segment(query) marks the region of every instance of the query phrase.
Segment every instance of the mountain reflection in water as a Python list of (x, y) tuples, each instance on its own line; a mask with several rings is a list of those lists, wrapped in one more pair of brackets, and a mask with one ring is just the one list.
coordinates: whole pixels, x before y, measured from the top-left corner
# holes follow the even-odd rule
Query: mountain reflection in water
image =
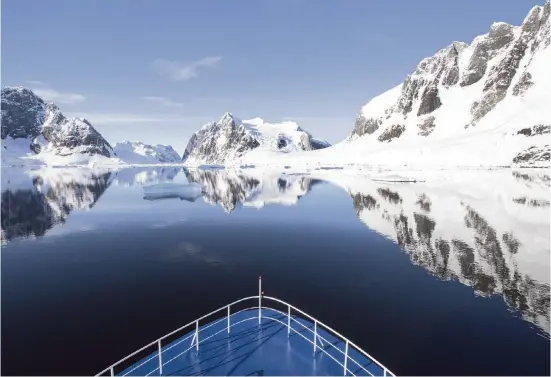
[(349, 194), (357, 217), (368, 228), (395, 242), (408, 255), (411, 262), (441, 280), (455, 280), (471, 288), (479, 296), (500, 295), (511, 310), (521, 314), (523, 319), (535, 325), (548, 338), (550, 325), (549, 246), (549, 211), (551, 179), (546, 171), (539, 170), (459, 172), (422, 183), (391, 183), (371, 180), (368, 175), (354, 175), (341, 171), (313, 171), (300, 175), (254, 170), (189, 170), (173, 168), (126, 169), (116, 172), (100, 172), (83, 169), (20, 171), (2, 169), (2, 240), (4, 244), (19, 238), (41, 237), (58, 224), (63, 224), (73, 211), (90, 210), (112, 184), (125, 187), (172, 181), (177, 177), (202, 185), (204, 202), (221, 206), (227, 214), (243, 207), (261, 208), (267, 205), (294, 205), (316, 185), (325, 182), (341, 187)]

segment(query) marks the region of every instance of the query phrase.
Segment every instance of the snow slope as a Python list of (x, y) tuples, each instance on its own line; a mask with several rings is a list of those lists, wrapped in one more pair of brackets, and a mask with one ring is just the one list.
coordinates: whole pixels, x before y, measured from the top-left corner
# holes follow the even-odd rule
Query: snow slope
[(183, 156), (184, 163), (188, 166), (198, 166), (204, 164), (230, 164), (242, 156), (251, 155), (253, 160), (258, 153), (263, 156), (286, 154), (299, 151), (309, 151), (328, 147), (329, 143), (314, 138), (307, 132), (301, 129), (295, 122), (269, 123), (259, 118), (247, 120), (241, 120), (227, 112), (219, 121), (205, 125), (191, 137)]
[[(476, 37), (470, 45), (456, 42), (423, 60), (403, 83), (371, 101), (362, 108), (350, 138), (344, 143), (356, 159), (378, 164), (459, 165), (520, 165), (549, 166), (549, 134), (551, 127), (551, 77), (548, 70), (551, 59), (549, 15), (551, 3), (547, 0), (544, 7), (536, 6), (531, 10), (521, 26), (512, 26), (502, 22), (493, 23), (488, 34)], [(522, 153), (532, 148), (535, 153)]]
[(247, 164), (274, 166), (329, 164), (336, 165), (357, 164), (402, 167), (510, 166), (549, 166), (550, 157), (551, 105), (551, 76), (549, 70), (551, 59), (550, 0), (543, 6), (536, 6), (528, 14), (521, 26), (514, 26), (501, 22), (494, 23), (487, 34), (476, 37), (471, 44), (456, 42), (420, 62), (414, 72), (405, 79), (403, 83), (374, 98), (361, 109), (350, 136), (341, 143), (322, 150), (290, 155), (267, 153), (247, 154), (234, 161), (232, 165)]
[(123, 141), (114, 145), (114, 150), (117, 156), (126, 164), (147, 164), (170, 163), (181, 163), (181, 156), (169, 145), (167, 146), (159, 144), (155, 145), (150, 145), (138, 142)]

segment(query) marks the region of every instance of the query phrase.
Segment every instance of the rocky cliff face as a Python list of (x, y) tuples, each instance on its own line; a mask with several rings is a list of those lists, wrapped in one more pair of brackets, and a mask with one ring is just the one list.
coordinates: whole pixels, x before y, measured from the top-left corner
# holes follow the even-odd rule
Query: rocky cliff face
[[(511, 164), (516, 155), (533, 146), (544, 153), (549, 151), (548, 135), (534, 138), (528, 142), (516, 136), (518, 130), (540, 124), (547, 126), (551, 125), (551, 112), (547, 103), (551, 93), (551, 83), (548, 72), (551, 38), (549, 15), (551, 2), (547, 0), (544, 6), (536, 6), (528, 14), (521, 26), (514, 26), (501, 22), (494, 23), (487, 34), (475, 38), (471, 44), (456, 42), (421, 61), (414, 72), (406, 78), (402, 84), (374, 99), (362, 108), (348, 141), (362, 140), (367, 153), (379, 148), (378, 143), (389, 143), (394, 147), (405, 144), (428, 148), (446, 141), (461, 138), (483, 138), (488, 136), (484, 142), (480, 141), (480, 148), (492, 148), (499, 144), (505, 149), (515, 149), (509, 153), (502, 151)], [(467, 147), (469, 143), (465, 142), (457, 152)], [(530, 165), (532, 161), (523, 161)]]
[(204, 126), (191, 137), (182, 158), (185, 163), (190, 165), (209, 164), (230, 164), (252, 151), (276, 152), (287, 153), (295, 151), (307, 151), (324, 148), (330, 145), (327, 142), (313, 138), (310, 134), (302, 129), (295, 122), (287, 122), (275, 124), (268, 123), (259, 118), (243, 121), (235, 117), (231, 113), (227, 113), (217, 122), (213, 122)]
[[(21, 153), (38, 154), (46, 152), (60, 156), (75, 154), (100, 155), (106, 157), (114, 157), (115, 153), (110, 145), (102, 136), (86, 119), (72, 118), (66, 118), (55, 104), (45, 102), (30, 90), (22, 87), (4, 87), (1, 92), (1, 110), (2, 114), (1, 135), (4, 153), (10, 153), (9, 149), (16, 145), (21, 147)], [(15, 145), (9, 141), (16, 141)]]

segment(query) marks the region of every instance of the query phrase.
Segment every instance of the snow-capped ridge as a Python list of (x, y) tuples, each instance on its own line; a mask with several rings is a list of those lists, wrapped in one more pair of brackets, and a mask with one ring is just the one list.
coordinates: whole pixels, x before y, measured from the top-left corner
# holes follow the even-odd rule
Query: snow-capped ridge
[(324, 148), (328, 146), (327, 142), (313, 138), (311, 134), (299, 127), (297, 123), (290, 121), (275, 123), (268, 122), (261, 118), (254, 118), (243, 121), (227, 111), (218, 122), (212, 122), (205, 125), (191, 136), (182, 158), (186, 165), (197, 166), (204, 164), (216, 164), (229, 165), (240, 164), (241, 157), (255, 153), (263, 155), (308, 151)]
[(114, 145), (114, 150), (121, 161), (127, 164), (147, 164), (170, 163), (180, 163), (181, 161), (180, 155), (169, 145), (164, 145), (160, 144), (152, 145), (137, 141), (130, 141), (126, 140), (126, 141), (121, 142)]
[[(413, 73), (407, 76), (403, 83), (374, 98), (361, 108), (351, 134), (345, 141), (347, 151), (372, 164), (434, 164), (434, 159), (443, 164), (460, 165), (483, 164), (510, 165), (522, 160), (522, 165), (549, 166), (549, 135), (534, 135), (530, 140), (514, 137), (519, 130), (535, 126), (551, 124), (551, 108), (546, 104), (551, 96), (551, 82), (544, 66), (551, 62), (549, 20), (550, 0), (543, 6), (534, 6), (519, 27), (503, 22), (493, 22), (487, 34), (476, 36), (470, 44), (456, 41), (419, 62)], [(527, 150), (539, 150), (538, 158), (525, 160)], [(350, 158), (350, 162), (361, 162)]]

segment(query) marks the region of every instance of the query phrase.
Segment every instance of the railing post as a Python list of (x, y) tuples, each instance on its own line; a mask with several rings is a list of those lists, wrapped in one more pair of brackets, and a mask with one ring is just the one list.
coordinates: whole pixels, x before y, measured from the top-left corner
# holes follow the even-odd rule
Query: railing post
[(291, 319), (291, 308), (289, 304), (288, 306), (288, 325), (287, 323), (288, 329), (288, 337), (289, 339), (291, 328), (291, 323), (290, 325)]
[(261, 302), (262, 292), (261, 287), (262, 285), (261, 276), (259, 276), (259, 293), (258, 291), (259, 297), (259, 304), (258, 319), (259, 325), (261, 322), (261, 317), (262, 317), (261, 313), (261, 309), (262, 305)]
[(314, 348), (313, 352), (314, 356), (315, 357), (317, 341), (317, 320), (315, 320), (314, 325)]
[(159, 338), (158, 343), (158, 350), (159, 368), (159, 375), (161, 376), (163, 372), (162, 371), (162, 360), (161, 341)]
[(110, 375), (113, 376), (114, 376), (114, 367), (111, 367), (110, 370)]
[(346, 340), (345, 351), (344, 369), (344, 371), (343, 375), (346, 376), (347, 374), (347, 366), (348, 352), (349, 342), (350, 341)]
[(229, 335), (230, 332), (230, 305), (228, 305), (227, 310), (227, 331)]
[(385, 376), (387, 376), (387, 370), (384, 366), (383, 369), (383, 376), (387, 377)]
[(196, 350), (198, 354), (199, 348), (199, 342), (198, 327), (199, 327), (198, 324), (198, 319), (196, 322)]

